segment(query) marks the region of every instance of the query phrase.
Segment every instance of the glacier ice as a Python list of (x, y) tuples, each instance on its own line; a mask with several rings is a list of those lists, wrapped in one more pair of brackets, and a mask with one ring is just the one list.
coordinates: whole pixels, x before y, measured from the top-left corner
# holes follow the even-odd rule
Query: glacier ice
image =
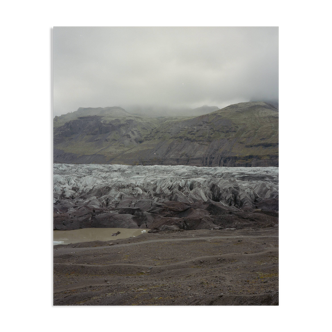
[[(130, 221), (131, 228), (139, 220), (145, 220), (145, 225), (151, 224), (160, 214), (153, 214), (150, 210), (158, 205), (170, 202), (177, 202), (196, 209), (198, 203), (213, 204), (235, 211), (252, 211), (260, 207), (270, 210), (277, 210), (278, 198), (278, 167), (208, 167), (182, 166), (144, 166), (76, 164), (54, 164), (53, 182), (54, 208), (55, 216), (60, 224), (60, 220), (65, 229), (72, 227), (86, 227), (76, 221), (80, 210), (85, 211), (84, 216), (90, 215), (89, 222), (95, 220), (97, 214), (109, 215), (109, 220), (120, 220), (114, 217), (114, 213), (118, 214), (120, 208), (137, 208), (129, 213), (123, 213), (124, 220)], [(104, 216), (102, 228), (107, 226), (107, 217)], [(164, 212), (162, 217), (167, 217), (168, 213)], [(86, 216), (85, 224), (89, 223)], [(137, 227), (141, 227), (139, 221)]]

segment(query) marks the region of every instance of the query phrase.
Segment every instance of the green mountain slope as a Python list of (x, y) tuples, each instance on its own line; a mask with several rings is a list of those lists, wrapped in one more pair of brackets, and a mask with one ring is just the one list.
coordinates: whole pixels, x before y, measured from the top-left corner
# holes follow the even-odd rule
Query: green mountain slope
[(196, 117), (151, 118), (131, 115), (121, 108), (93, 109), (80, 109), (76, 112), (54, 119), (54, 162), (79, 163), (100, 163), (127, 164), (131, 165), (140, 164), (148, 165), (157, 164), (173, 165), (177, 164), (203, 166), (278, 166), (278, 111), (272, 106), (264, 102), (250, 102), (235, 104), (214, 112)]

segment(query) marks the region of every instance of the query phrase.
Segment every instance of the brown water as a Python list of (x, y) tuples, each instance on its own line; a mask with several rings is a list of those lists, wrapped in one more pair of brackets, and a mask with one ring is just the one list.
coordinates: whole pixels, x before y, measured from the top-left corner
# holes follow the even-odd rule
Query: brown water
[[(137, 229), (115, 228), (84, 228), (84, 229), (61, 231), (53, 231), (53, 245), (65, 244), (69, 244), (82, 242), (99, 241), (105, 241), (135, 237), (140, 235), (148, 231), (148, 229)], [(115, 237), (111, 235), (119, 231), (121, 233)]]

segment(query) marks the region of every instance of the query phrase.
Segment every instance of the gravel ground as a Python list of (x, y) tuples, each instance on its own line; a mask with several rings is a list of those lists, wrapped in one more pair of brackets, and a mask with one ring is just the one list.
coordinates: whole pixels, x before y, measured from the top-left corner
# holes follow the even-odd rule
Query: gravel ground
[(250, 229), (234, 230), (230, 229), (216, 230), (167, 231), (156, 233), (147, 233), (135, 238), (120, 239), (104, 242), (98, 241), (54, 246), (54, 305), (278, 305), (278, 226), (261, 229)]

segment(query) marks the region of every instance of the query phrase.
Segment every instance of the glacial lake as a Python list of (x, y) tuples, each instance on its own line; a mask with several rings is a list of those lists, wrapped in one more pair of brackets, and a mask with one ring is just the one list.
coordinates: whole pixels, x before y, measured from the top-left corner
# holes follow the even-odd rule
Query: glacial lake
[[(144, 233), (148, 232), (148, 229), (137, 229), (115, 228), (86, 228), (82, 229), (61, 231), (58, 230), (53, 231), (53, 245), (68, 244), (78, 243), (82, 242), (101, 241), (107, 241), (128, 238), (132, 237), (136, 237)], [(111, 235), (118, 232), (120, 232), (120, 234), (116, 236)]]

